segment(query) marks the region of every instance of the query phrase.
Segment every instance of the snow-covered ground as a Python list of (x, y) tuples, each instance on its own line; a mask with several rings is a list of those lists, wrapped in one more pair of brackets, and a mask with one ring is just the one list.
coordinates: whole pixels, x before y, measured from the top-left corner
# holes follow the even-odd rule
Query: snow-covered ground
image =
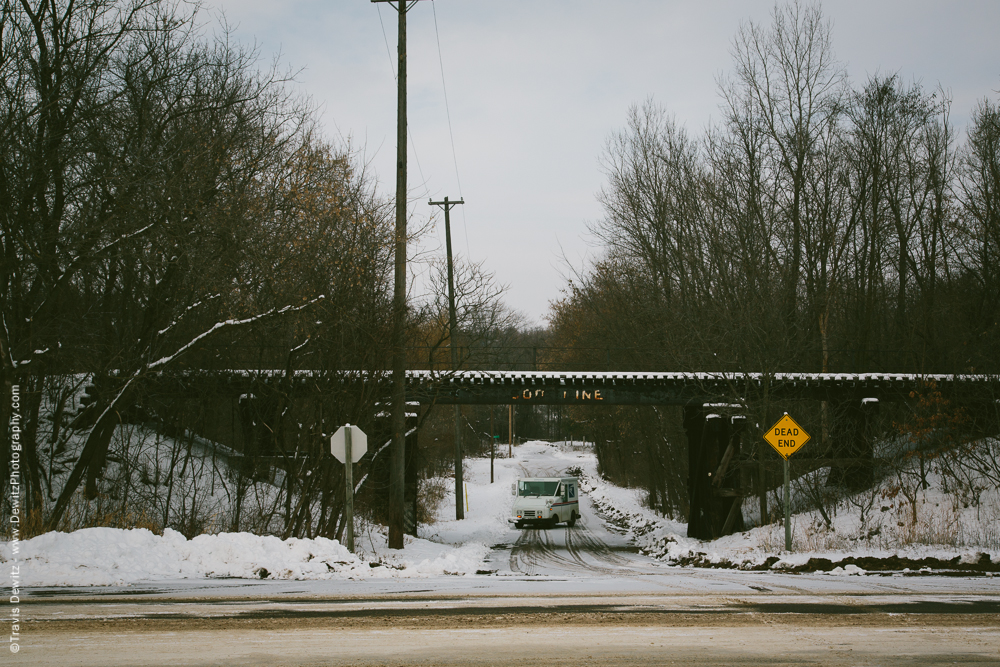
[[(842, 502), (828, 529), (815, 511), (795, 515), (793, 553), (783, 553), (783, 528), (775, 523), (707, 543), (686, 537), (686, 524), (661, 517), (644, 506), (642, 491), (618, 487), (600, 479), (593, 450), (580, 444), (532, 442), (515, 447), (513, 458), (495, 459), (494, 482), (490, 482), (490, 459), (468, 459), (465, 466), (467, 508), (464, 520), (455, 520), (454, 482), (450, 479), (428, 480), (449, 490), (438, 508), (435, 522), (420, 526), (417, 538), (407, 536), (403, 551), (387, 549), (384, 527), (358, 524), (355, 555), (339, 543), (325, 538), (284, 540), (245, 533), (224, 533), (187, 538), (169, 528), (161, 536), (142, 529), (89, 528), (71, 533), (48, 533), (20, 543), (0, 543), (0, 561), (18, 560), (21, 586), (120, 586), (149, 581), (243, 579), (320, 580), (383, 580), (471, 575), (498, 571), (490, 562), (491, 555), (508, 548), (523, 535), (506, 523), (513, 500), (511, 486), (518, 477), (579, 473), (592, 516), (584, 516), (584, 527), (612, 526), (622, 543), (641, 548), (646, 564), (720, 566), (741, 569), (762, 568), (779, 571), (804, 565), (812, 559), (828, 559), (830, 574), (864, 574), (864, 568), (844, 560), (862, 558), (958, 561), (997, 563), (1000, 550), (988, 544), (997, 498), (988, 494), (978, 508), (954, 508), (950, 496), (933, 489), (921, 492), (919, 512), (926, 525), (945, 520), (953, 522), (949, 536), (966, 531), (965, 544), (901, 541), (897, 548), (887, 543), (899, 512), (878, 506), (873, 510), (882, 523), (874, 523), (870, 514), (862, 523), (850, 502)], [(876, 540), (870, 533), (875, 524), (881, 527)]]

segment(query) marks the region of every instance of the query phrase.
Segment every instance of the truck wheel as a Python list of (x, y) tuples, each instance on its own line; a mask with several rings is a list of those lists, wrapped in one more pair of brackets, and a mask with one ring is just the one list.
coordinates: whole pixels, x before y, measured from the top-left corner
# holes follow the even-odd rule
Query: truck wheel
[(559, 522), (559, 518), (557, 514), (553, 513), (550, 518), (548, 526), (550, 528), (555, 528)]
[(577, 519), (577, 515), (575, 511), (571, 511), (571, 515), (569, 521), (567, 522), (567, 526), (570, 527), (574, 527)]
[(522, 522), (519, 521), (514, 524), (515, 529), (522, 529), (524, 525), (523, 522)]

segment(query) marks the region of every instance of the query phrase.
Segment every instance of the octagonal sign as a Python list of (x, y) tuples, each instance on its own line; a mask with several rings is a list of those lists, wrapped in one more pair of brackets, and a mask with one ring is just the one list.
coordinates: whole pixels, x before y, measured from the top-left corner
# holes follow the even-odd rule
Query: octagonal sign
[(341, 427), (331, 437), (331, 452), (340, 462), (344, 463), (346, 458), (346, 430), (351, 428), (352, 442), (352, 462), (357, 463), (367, 451), (367, 436), (358, 426), (346, 425)]
[(804, 445), (811, 438), (787, 413), (765, 433), (764, 438), (783, 458), (787, 459)]

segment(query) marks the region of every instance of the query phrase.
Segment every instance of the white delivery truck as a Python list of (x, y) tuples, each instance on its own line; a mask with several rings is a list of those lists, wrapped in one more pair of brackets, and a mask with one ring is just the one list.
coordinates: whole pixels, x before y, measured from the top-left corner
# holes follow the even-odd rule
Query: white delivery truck
[(529, 524), (553, 527), (560, 522), (564, 522), (571, 527), (575, 525), (576, 519), (580, 517), (579, 506), (579, 483), (577, 477), (554, 477), (550, 478), (522, 478), (517, 481), (512, 491), (516, 497), (513, 506), (512, 514), (508, 522), (513, 523), (515, 528), (522, 528)]

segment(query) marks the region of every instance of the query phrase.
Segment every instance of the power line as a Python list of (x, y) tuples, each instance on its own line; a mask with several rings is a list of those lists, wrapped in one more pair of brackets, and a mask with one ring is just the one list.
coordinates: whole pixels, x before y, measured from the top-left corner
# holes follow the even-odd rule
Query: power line
[(448, 125), (454, 168), (460, 196), (462, 195), (462, 189), (458, 166), (451, 120), (446, 84), (443, 67), (443, 60), (437, 19), (436, 14), (436, 3), (432, 1), (432, 5), (435, 28), (435, 33), (439, 58), (439, 63)]
[[(422, 168), (414, 139), (409, 127), (407, 125), (407, 134), (410, 146), (413, 152), (414, 161), (416, 162), (421, 179), (421, 186), (426, 190), (427, 180), (422, 171)], [(395, 64), (388, 41), (379, 5), (380, 4), (376, 4), (387, 53), (390, 60), (390, 69), (393, 75), (394, 80), (398, 81), (398, 76), (396, 71)]]
[[(450, 109), (443, 66), (443, 61), (436, 10), (436, 3), (432, 0), (432, 11), (434, 20), (435, 32), (439, 58), (439, 62), (446, 112), (450, 140), (456, 179), (460, 196), (464, 201), (464, 198), (458, 165), (453, 132), (450, 114)], [(462, 211), (463, 225), (467, 249), (467, 257), (471, 257), (471, 250), (469, 245), (469, 241), (465, 211), (463, 207)]]

